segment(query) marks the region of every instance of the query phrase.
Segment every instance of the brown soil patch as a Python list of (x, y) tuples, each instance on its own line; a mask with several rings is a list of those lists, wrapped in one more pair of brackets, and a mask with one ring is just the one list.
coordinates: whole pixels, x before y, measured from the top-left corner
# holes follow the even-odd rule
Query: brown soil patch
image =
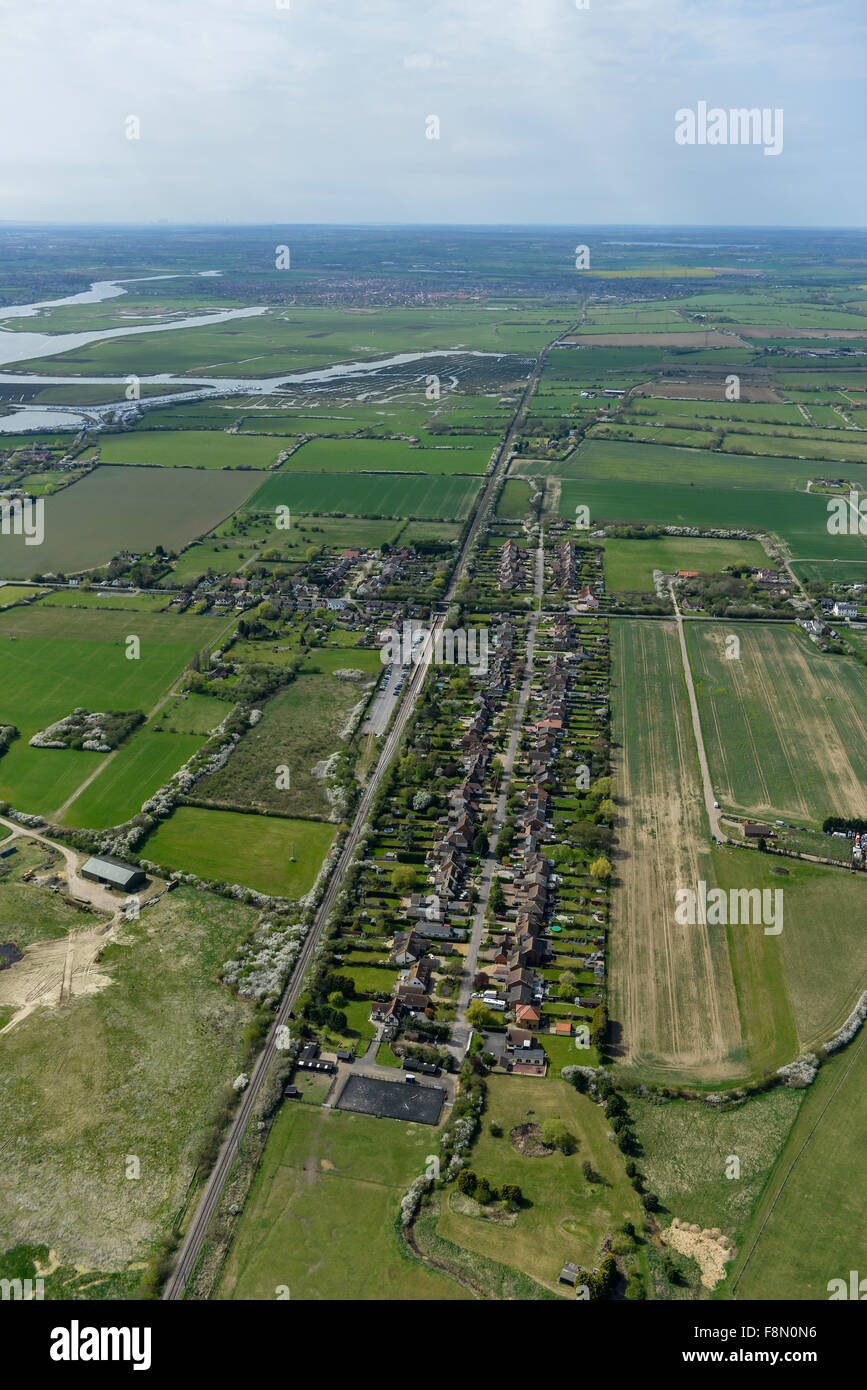
[(38, 1007), (62, 1007), (73, 996), (95, 994), (111, 983), (111, 977), (97, 968), (98, 956), (112, 938), (109, 928), (103, 925), (72, 933), (63, 938), (36, 943), (25, 948), (22, 959), (0, 974), (0, 1005), (14, 1008), (16, 1012), (1, 1032), (8, 1031)]
[(698, 1264), (701, 1272), (701, 1284), (711, 1291), (726, 1275), (725, 1265), (735, 1257), (736, 1249), (729, 1239), (716, 1228), (702, 1229), (696, 1224), (682, 1223), (675, 1217), (669, 1227), (661, 1233), (663, 1242), (684, 1255), (694, 1258)]
[(543, 1143), (541, 1137), (542, 1131), (540, 1125), (533, 1123), (527, 1123), (514, 1127), (508, 1135), (515, 1150), (524, 1156), (533, 1157), (547, 1156), (553, 1152), (553, 1148)]

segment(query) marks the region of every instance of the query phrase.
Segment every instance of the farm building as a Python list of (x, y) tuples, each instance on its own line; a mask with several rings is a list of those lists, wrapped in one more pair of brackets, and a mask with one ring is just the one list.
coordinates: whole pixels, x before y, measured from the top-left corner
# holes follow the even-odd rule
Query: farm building
[(148, 882), (145, 873), (140, 869), (110, 858), (101, 856), (89, 857), (82, 867), (81, 873), (84, 878), (100, 883), (107, 887), (131, 893)]
[(775, 833), (772, 828), (759, 823), (748, 821), (743, 821), (741, 827), (741, 832), (744, 837), (752, 839), (767, 838), (773, 837)]

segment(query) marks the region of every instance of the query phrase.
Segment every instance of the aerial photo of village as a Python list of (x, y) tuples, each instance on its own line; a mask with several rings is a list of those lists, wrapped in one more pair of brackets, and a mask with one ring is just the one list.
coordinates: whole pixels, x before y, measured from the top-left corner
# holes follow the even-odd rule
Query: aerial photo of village
[[(58, 143), (37, 120), (6, 169), (0, 258), (0, 1301), (74, 1304), (74, 1317), (141, 1322), (155, 1305), (265, 1303), (402, 1301), (608, 1303), (626, 1328), (642, 1313), (747, 1322), (788, 1327), (776, 1354), (804, 1354), (814, 1304), (867, 1298), (862, 1164), (867, 1113), (867, 242), (855, 129), (828, 156), (810, 125), (804, 9), (776, 44), (777, 5), (724, 4), (737, 33), (709, 32), (687, 3), (594, 5), (445, 5), (442, 33), (395, 4), (306, 6), (263, 13), (217, 4), (203, 53), (190, 59), (190, 91), (212, 111), (178, 125), (177, 54), (138, 35), (139, 67), (122, 55), (138, 20), (115, 18), (113, 86)], [(59, 75), (77, 42), (53, 3), (10, 41), (22, 71), (38, 50)], [(841, 126), (864, 33), (857, 4), (832, 7), (850, 40), (826, 35)], [(608, 158), (578, 159), (593, 137), (580, 92), (564, 89), (567, 56), (612, 105)], [(520, 136), (475, 104), (532, 56)], [(667, 69), (664, 90), (631, 108), (644, 41)], [(269, 148), (256, 99), (275, 107), (301, 93)], [(404, 123), (386, 150), (375, 132), (398, 107)], [(561, 103), (581, 106), (580, 129), (556, 125)], [(626, 152), (627, 110), (644, 153)]]

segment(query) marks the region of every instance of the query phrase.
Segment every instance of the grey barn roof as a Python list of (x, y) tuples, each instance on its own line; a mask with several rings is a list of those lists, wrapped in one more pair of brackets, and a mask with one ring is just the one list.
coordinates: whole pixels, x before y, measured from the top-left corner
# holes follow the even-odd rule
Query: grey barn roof
[(84, 863), (81, 871), (84, 876), (89, 875), (103, 879), (115, 886), (123, 888), (143, 877), (142, 871), (136, 867), (103, 856), (92, 856)]

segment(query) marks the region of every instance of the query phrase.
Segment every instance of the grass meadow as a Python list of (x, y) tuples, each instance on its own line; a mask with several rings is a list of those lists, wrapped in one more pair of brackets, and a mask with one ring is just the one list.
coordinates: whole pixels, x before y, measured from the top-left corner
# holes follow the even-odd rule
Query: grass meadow
[(296, 898), (304, 895), (312, 886), (335, 834), (334, 827), (320, 821), (283, 818), (181, 805), (152, 831), (140, 850), (145, 859), (211, 880), (238, 883), (266, 894)]
[[(6, 1145), (0, 1172), (0, 1251), (24, 1241), (47, 1244), (61, 1260), (92, 1270), (115, 1271), (142, 1264), (185, 1207), (203, 1139), (217, 1117), (224, 1087), (230, 1087), (244, 1060), (244, 1036), (252, 1011), (215, 983), (216, 973), (254, 926), (257, 914), (248, 907), (180, 888), (123, 926), (118, 941), (106, 948), (98, 970), (111, 978), (100, 992), (75, 997), (66, 1009), (36, 1011), (2, 1038), (4, 1084), (0, 1089), (0, 1124)], [(126, 1180), (128, 1154), (140, 1158), (140, 1180)]]
[(867, 1036), (863, 1031), (852, 1044), (820, 1069), (818, 1076), (805, 1095), (799, 1113), (739, 1249), (731, 1280), (733, 1296), (740, 1300), (827, 1300), (831, 1279), (849, 1280), (849, 1270), (863, 1270), (863, 1184), (860, 1179), (864, 1129), (867, 1122)]
[[(492, 1075), (487, 1078), (488, 1098), (482, 1128), (469, 1154), (467, 1166), (497, 1187), (516, 1182), (526, 1201), (513, 1223), (500, 1222), (469, 1214), (455, 1187), (448, 1187), (443, 1196), (436, 1233), (462, 1250), (518, 1269), (554, 1293), (564, 1292), (557, 1279), (565, 1260), (592, 1268), (598, 1263), (603, 1238), (614, 1235), (625, 1219), (640, 1227), (641, 1213), (637, 1196), (627, 1180), (620, 1151), (608, 1140), (606, 1119), (597, 1106), (560, 1079)], [(543, 1157), (529, 1157), (518, 1152), (508, 1136), (514, 1127), (528, 1123), (544, 1124), (547, 1118), (561, 1119), (578, 1143), (568, 1156), (557, 1150)], [(588, 1182), (581, 1169), (587, 1159), (604, 1181)], [(497, 1122), (504, 1132), (497, 1139), (490, 1134), (489, 1122)]]
[(289, 1285), (292, 1301), (415, 1301), (462, 1299), (470, 1296), (458, 1283), (404, 1255), (393, 1227), (403, 1195), (414, 1178), (425, 1171), (428, 1153), (437, 1151), (438, 1133), (429, 1127), (296, 1103), (284, 1104), (275, 1121), (246, 1206), (238, 1222), (216, 1297), (235, 1301), (272, 1298), (277, 1284)]
[[(327, 675), (302, 675), (266, 703), (262, 719), (245, 734), (223, 769), (199, 781), (195, 797), (219, 805), (239, 805), (286, 815), (327, 818), (330, 808), (325, 792), (326, 782), (314, 773), (314, 766), (328, 759), (341, 745), (339, 734), (354, 706), (366, 695), (366, 688), (355, 682), (342, 681)], [(289, 788), (277, 787), (276, 768), (286, 766), (289, 770)], [(341, 666), (352, 666), (353, 653), (341, 652)]]

